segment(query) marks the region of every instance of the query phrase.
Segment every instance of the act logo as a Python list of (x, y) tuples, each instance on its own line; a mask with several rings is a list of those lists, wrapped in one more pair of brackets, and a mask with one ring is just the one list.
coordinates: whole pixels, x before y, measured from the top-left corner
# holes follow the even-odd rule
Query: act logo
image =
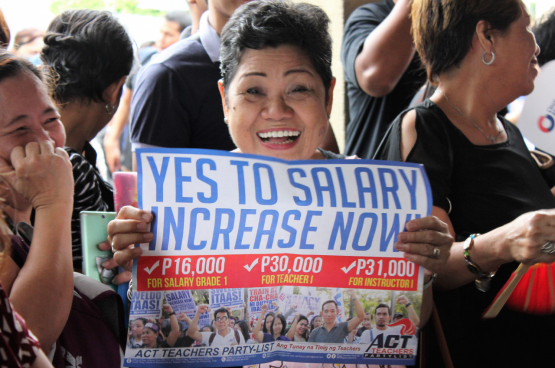
[(549, 133), (550, 132), (554, 129), (555, 125), (555, 120), (553, 116), (549, 114), (540, 117), (538, 121), (538, 125), (540, 130), (545, 133)]

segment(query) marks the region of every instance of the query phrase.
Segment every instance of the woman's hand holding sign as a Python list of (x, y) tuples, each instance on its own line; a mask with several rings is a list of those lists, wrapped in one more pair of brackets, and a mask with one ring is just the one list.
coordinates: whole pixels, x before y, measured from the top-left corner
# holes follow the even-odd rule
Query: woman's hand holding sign
[(412, 220), (406, 223), (406, 231), (399, 234), (395, 247), (399, 251), (404, 252), (404, 258), (412, 262), (425, 268), (425, 282), (429, 280), (432, 275), (441, 272), (445, 266), (450, 254), (450, 249), (453, 242), (453, 238), (450, 233), (447, 224), (434, 216), (426, 217)]
[(127, 282), (131, 279), (131, 272), (134, 259), (138, 258), (143, 253), (140, 247), (135, 248), (133, 244), (149, 242), (153, 239), (153, 233), (149, 231), (149, 225), (153, 218), (152, 214), (146, 211), (130, 206), (125, 206), (119, 212), (115, 220), (111, 221), (108, 226), (108, 241), (98, 245), (101, 250), (112, 250), (114, 253), (114, 257), (103, 264), (104, 267), (109, 268), (120, 266), (126, 270), (126, 272), (120, 273), (115, 277), (114, 282), (116, 284)]

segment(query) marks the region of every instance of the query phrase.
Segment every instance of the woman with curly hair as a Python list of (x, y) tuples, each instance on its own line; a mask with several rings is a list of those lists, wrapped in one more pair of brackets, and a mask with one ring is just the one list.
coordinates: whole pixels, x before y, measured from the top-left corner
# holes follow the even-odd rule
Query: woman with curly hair
[(112, 187), (102, 179), (96, 167), (96, 152), (89, 142), (111, 119), (118, 106), (123, 84), (132, 67), (133, 55), (131, 40), (123, 27), (109, 12), (89, 10), (68, 10), (58, 16), (51, 22), (44, 39), (45, 46), (42, 51), (42, 59), (57, 82), (51, 93), (59, 111), (67, 135), (66, 148), (72, 162), (75, 184), (74, 205), (72, 219), (72, 242), (74, 269), (81, 269), (81, 244), (79, 215), (81, 211), (113, 211), (114, 207)]

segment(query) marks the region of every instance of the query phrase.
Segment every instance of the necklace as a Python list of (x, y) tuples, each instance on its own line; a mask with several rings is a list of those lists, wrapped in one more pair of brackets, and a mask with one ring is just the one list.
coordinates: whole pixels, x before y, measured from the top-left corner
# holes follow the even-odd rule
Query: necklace
[[(503, 131), (502, 127), (494, 137), (494, 135), (488, 136), (471, 118), (462, 112), (459, 108), (452, 104), (448, 97), (447, 96), (441, 89), (437, 88), (437, 92), (438, 90), (445, 98), (449, 105), (458, 111), (461, 115), (467, 119), (473, 124), (475, 128), (481, 132), (487, 140), (493, 142), (491, 143), (495, 143)], [(496, 125), (499, 127), (498, 122)]]

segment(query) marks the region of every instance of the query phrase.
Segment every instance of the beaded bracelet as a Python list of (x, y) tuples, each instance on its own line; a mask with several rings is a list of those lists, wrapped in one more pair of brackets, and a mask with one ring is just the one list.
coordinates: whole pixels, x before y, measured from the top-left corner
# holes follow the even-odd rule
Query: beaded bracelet
[(467, 268), (468, 268), (470, 272), (478, 276), (478, 277), (475, 281), (475, 285), (477, 289), (483, 292), (487, 292), (489, 290), (491, 282), (491, 278), (495, 275), (496, 271), (494, 271), (489, 273), (483, 272), (480, 266), (472, 261), (470, 257), (470, 251), (474, 244), (474, 239), (481, 234), (477, 233), (475, 234), (471, 234), (465, 241), (463, 245), (463, 255), (467, 264)]

